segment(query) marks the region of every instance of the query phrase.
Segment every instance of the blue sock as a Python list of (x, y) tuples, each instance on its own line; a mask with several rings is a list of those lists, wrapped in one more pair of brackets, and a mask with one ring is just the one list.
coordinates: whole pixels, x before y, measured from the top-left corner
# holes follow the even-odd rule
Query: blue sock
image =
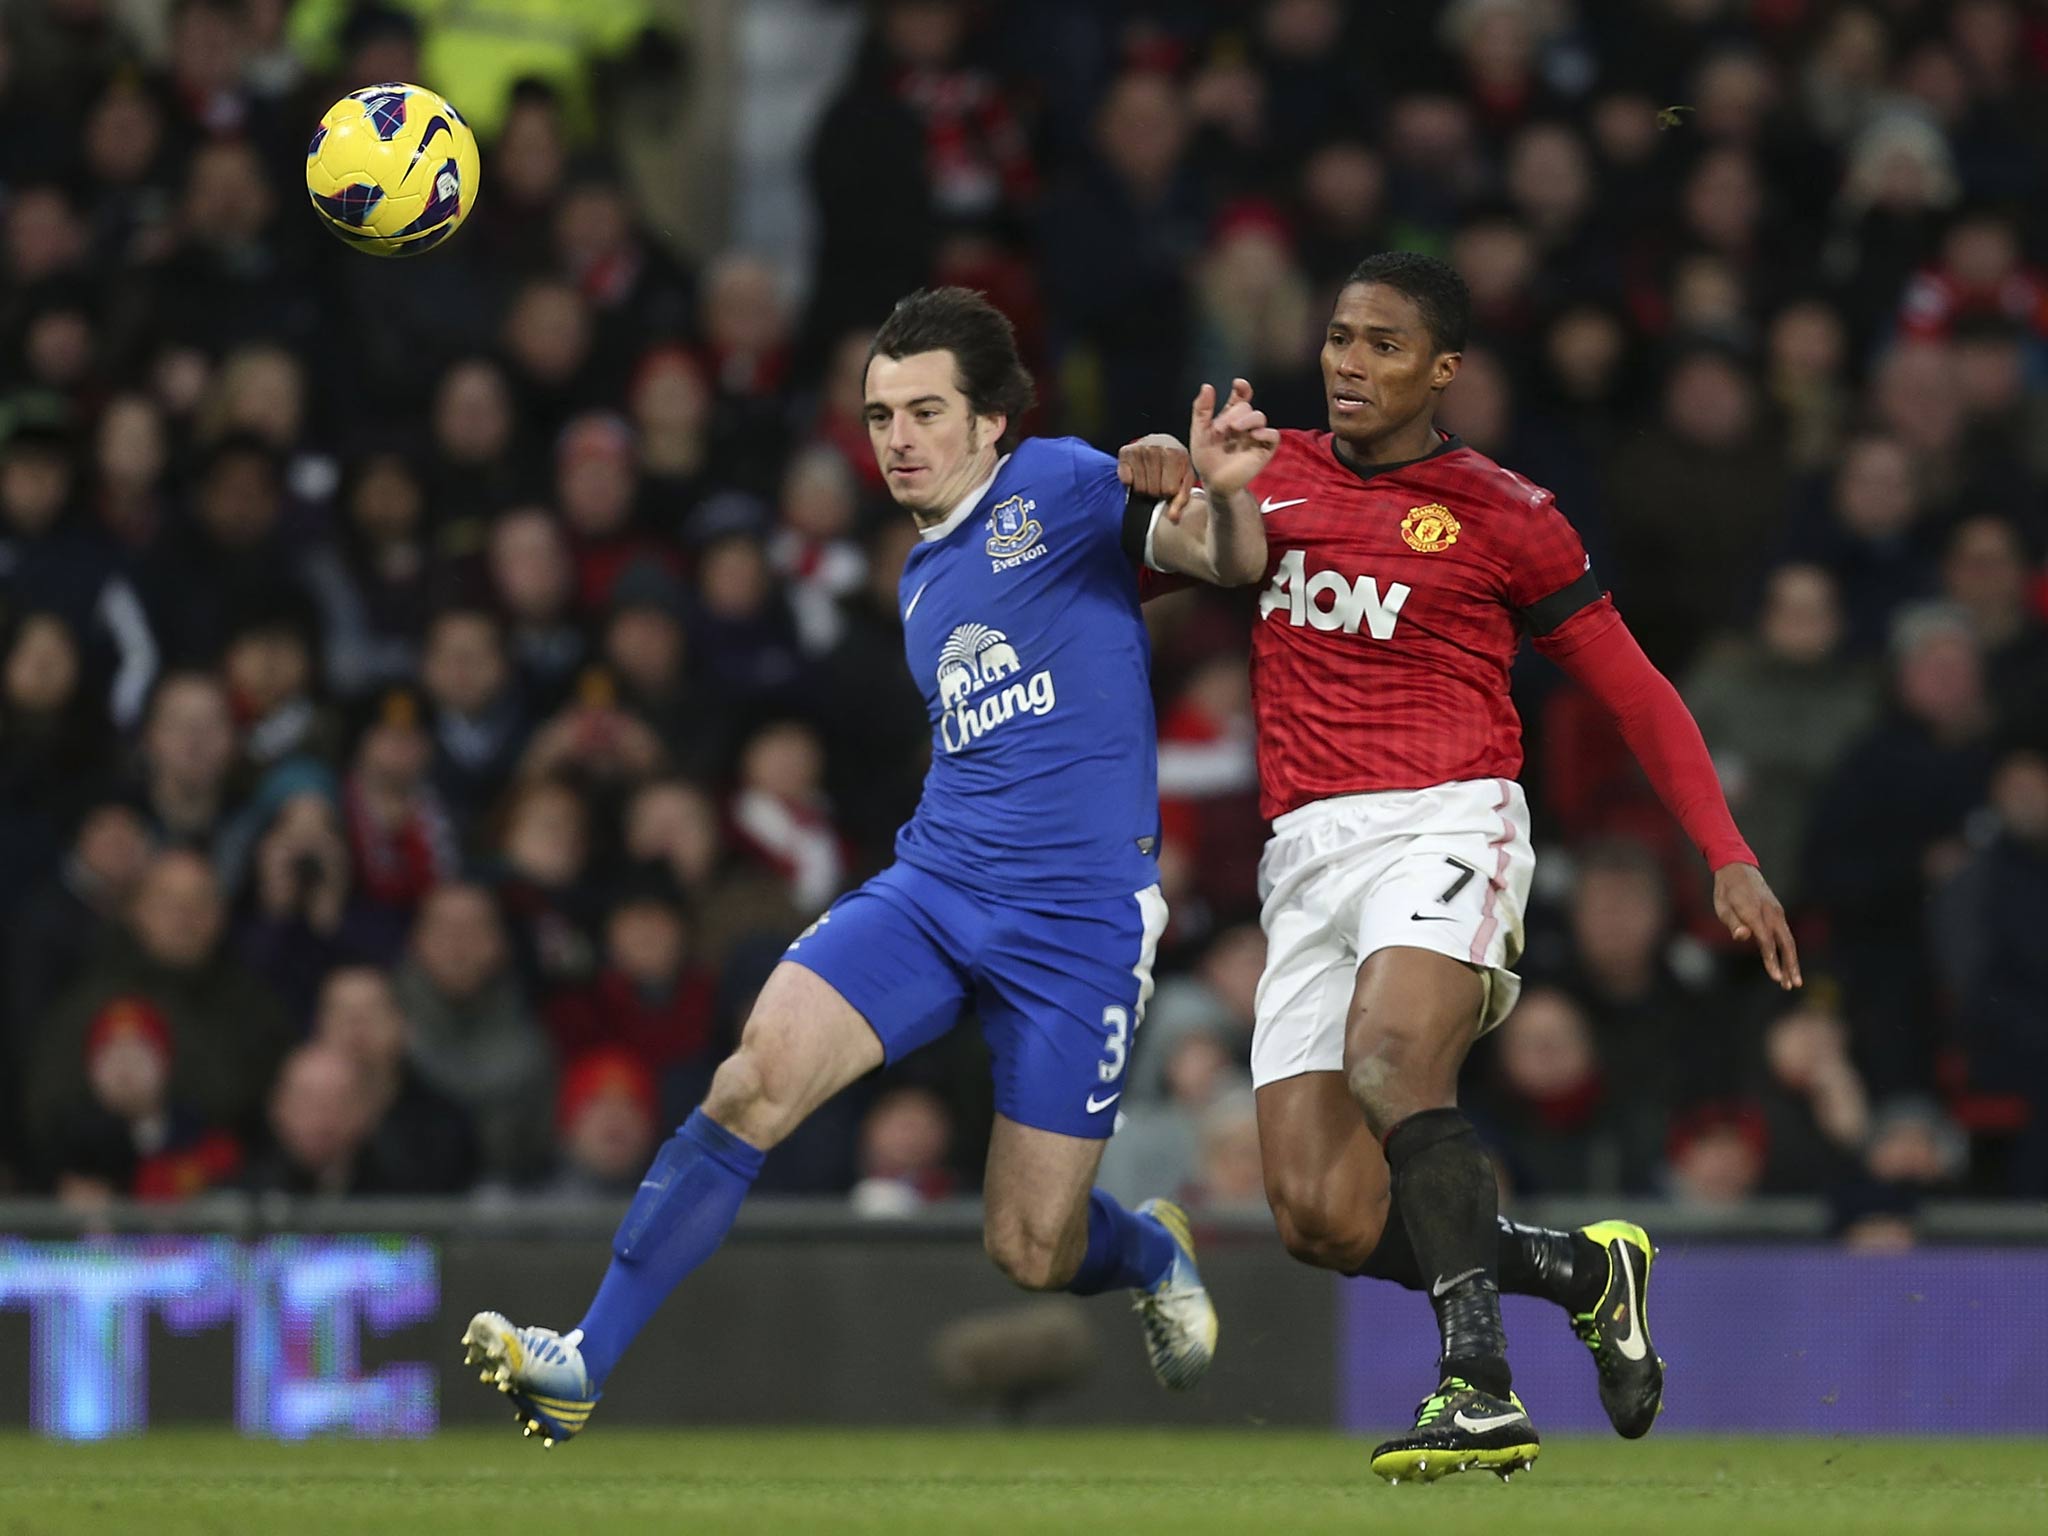
[(1097, 1187), (1090, 1192), (1087, 1248), (1079, 1268), (1066, 1289), (1076, 1295), (1091, 1295), (1117, 1289), (1148, 1289), (1165, 1276), (1178, 1250), (1173, 1238), (1156, 1218), (1128, 1211), (1106, 1192)]
[(762, 1165), (764, 1153), (716, 1123), (699, 1108), (657, 1154), (614, 1239), (614, 1257), (582, 1323), (581, 1351), (594, 1393), (632, 1341), (682, 1279), (711, 1256), (721, 1244)]

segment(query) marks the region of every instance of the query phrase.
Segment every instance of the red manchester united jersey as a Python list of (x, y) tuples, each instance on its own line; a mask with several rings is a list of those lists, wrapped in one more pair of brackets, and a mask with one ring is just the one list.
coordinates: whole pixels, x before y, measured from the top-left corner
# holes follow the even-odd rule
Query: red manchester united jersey
[(1521, 766), (1520, 723), (1509, 694), (1509, 670), (1523, 633), (1546, 634), (1582, 608), (1604, 601), (1579, 538), (1546, 491), (1450, 437), (1424, 459), (1361, 473), (1337, 459), (1329, 432), (1284, 431), (1275, 457), (1249, 488), (1260, 504), (1269, 553), (1267, 580), (1254, 616), (1251, 666), (1263, 814), (1271, 818), (1322, 798), (1358, 792), (1421, 788), (1449, 781), (1517, 776)]

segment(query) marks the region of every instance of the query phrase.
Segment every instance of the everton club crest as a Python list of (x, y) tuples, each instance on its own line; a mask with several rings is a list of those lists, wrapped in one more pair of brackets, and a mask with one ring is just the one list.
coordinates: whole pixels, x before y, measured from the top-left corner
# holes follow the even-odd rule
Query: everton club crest
[(988, 522), (990, 533), (985, 549), (992, 558), (992, 570), (1002, 571), (1044, 554), (1042, 525), (1032, 516), (1037, 504), (1021, 496), (1012, 496), (992, 507)]

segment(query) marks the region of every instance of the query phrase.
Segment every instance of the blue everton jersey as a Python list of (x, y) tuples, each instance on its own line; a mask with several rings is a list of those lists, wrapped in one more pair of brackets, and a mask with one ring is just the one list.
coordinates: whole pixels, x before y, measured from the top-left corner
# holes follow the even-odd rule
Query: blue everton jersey
[(1133, 567), (1122, 546), (1126, 496), (1113, 459), (1074, 439), (1028, 439), (1003, 463), (990, 487), (961, 523), (920, 543), (907, 560), (899, 590), (907, 658), (933, 723), (931, 762), (917, 813), (898, 835), (900, 859), (1003, 900), (1126, 895), (1154, 884), (1158, 817), (1155, 718), (1149, 686), (1149, 650)]

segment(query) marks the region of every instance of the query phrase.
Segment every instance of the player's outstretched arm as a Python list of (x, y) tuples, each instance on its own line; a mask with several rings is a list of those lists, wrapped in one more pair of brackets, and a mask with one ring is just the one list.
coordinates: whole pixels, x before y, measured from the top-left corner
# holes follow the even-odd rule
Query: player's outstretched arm
[(1607, 709), (1662, 801), (1686, 830), (1714, 872), (1715, 910), (1736, 940), (1756, 943), (1770, 978), (1787, 990), (1803, 985), (1796, 945), (1782, 908), (1737, 829), (1700, 730), (1675, 688), (1645, 655), (1624, 622), (1606, 602), (1581, 610), (1535, 643)]
[(1755, 940), (1770, 976), (1787, 990), (1803, 984), (1795, 942), (1781, 905), (1757, 866), (1738, 862), (1725, 865), (1715, 871), (1714, 900), (1716, 913), (1737, 941)]
[(1190, 437), (1193, 453), (1167, 434), (1155, 434), (1126, 446), (1119, 455), (1119, 477), (1137, 492), (1166, 500), (1162, 515), (1154, 522), (1147, 557), (1156, 569), (1188, 575), (1217, 585), (1244, 585), (1264, 576), (1268, 552), (1257, 506), (1244, 487), (1270, 459), (1280, 436), (1251, 404), (1251, 385), (1239, 378), (1221, 412), (1217, 411), (1214, 388), (1204, 385), (1193, 406)]

